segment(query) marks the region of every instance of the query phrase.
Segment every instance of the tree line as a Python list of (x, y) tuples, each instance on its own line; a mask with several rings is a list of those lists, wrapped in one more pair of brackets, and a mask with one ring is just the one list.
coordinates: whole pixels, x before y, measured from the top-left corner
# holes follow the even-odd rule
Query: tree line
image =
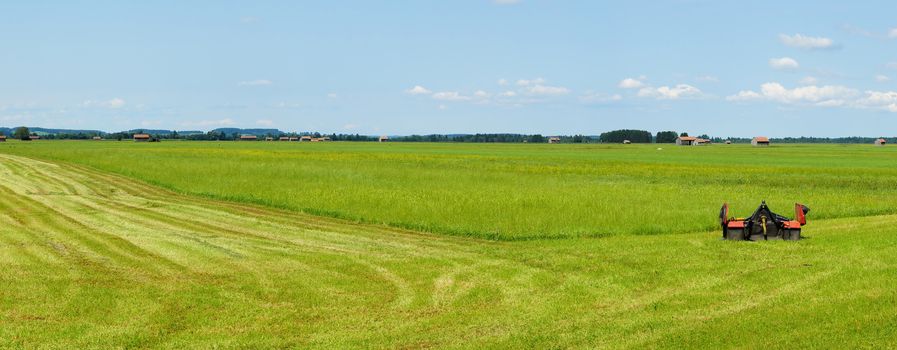
[[(626, 141), (633, 143), (674, 143), (677, 138), (689, 134), (672, 131), (660, 131), (655, 134), (645, 130), (629, 129), (622, 129), (602, 133), (598, 136), (577, 134), (571, 135), (545, 136), (541, 134), (488, 133), (476, 134), (441, 134), (394, 136), (389, 138), (389, 142), (454, 142), (477, 143), (546, 143), (551, 138), (555, 138), (561, 143), (622, 143)], [(239, 140), (242, 135), (238, 132), (213, 131), (203, 133), (180, 134), (176, 131), (161, 133), (150, 133), (152, 138), (158, 140), (228, 141)], [(70, 133), (40, 134), (41, 139), (56, 139), (87, 140), (97, 137), (107, 140), (130, 140), (137, 134), (142, 134), (144, 130), (134, 130), (111, 133), (84, 132)], [(355, 141), (370, 142), (379, 140), (378, 136), (354, 134), (325, 134), (318, 132), (271, 132), (256, 136), (273, 138), (310, 136), (314, 138), (328, 137), (333, 141)], [(811, 137), (786, 137), (784, 138), (771, 138), (772, 143), (820, 143), (843, 144), (871, 144), (879, 137), (845, 137), (833, 138)], [(730, 141), (734, 143), (750, 143), (751, 138), (735, 137), (713, 137), (703, 134), (697, 137), (710, 140), (715, 143)], [(37, 134), (32, 132), (26, 127), (19, 127), (12, 131), (12, 139), (28, 140)], [(897, 137), (883, 137), (889, 143), (897, 143)], [(0, 129), (0, 135), (5, 134)]]

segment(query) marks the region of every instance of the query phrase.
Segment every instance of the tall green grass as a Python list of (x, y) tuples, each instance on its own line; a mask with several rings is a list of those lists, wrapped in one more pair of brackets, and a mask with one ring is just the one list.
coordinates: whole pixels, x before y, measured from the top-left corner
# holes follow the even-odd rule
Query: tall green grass
[(330, 216), (448, 234), (507, 240), (626, 234), (666, 234), (716, 229), (716, 212), (723, 202), (729, 202), (735, 215), (747, 215), (764, 199), (780, 214), (790, 215), (795, 201), (812, 207), (811, 219), (874, 215), (897, 212), (897, 149), (867, 145), (775, 145), (769, 148), (755, 148), (745, 145), (714, 145), (706, 147), (679, 147), (672, 145), (607, 145), (368, 143), (192, 142), (147, 143), (58, 141), (25, 143), (9, 142), (0, 146), (0, 152), (78, 163), (121, 174), (186, 193), (261, 204)]

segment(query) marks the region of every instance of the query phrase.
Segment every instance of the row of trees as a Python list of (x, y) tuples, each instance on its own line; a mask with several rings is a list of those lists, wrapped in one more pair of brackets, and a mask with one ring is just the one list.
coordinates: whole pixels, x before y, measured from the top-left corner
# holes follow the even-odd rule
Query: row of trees
[(616, 130), (603, 133), (598, 137), (602, 143), (621, 143), (627, 140), (633, 143), (652, 143), (652, 135), (649, 131), (639, 130), (624, 129), (622, 130)]
[[(14, 130), (11, 136), (12, 138), (22, 140), (30, 140), (30, 137), (33, 135), (27, 127), (19, 127)], [(7, 136), (2, 132), (0, 132), (0, 135)]]
[[(389, 141), (398, 142), (459, 142), (482, 143), (547, 143), (549, 138), (540, 134), (522, 134), (500, 133), (498, 134), (457, 134), (453, 135), (435, 134), (392, 137)], [(674, 131), (661, 131), (653, 135), (647, 130), (621, 129), (603, 133), (598, 136), (575, 135), (569, 136), (552, 136), (559, 138), (561, 143), (621, 143), (625, 140), (635, 143), (674, 143), (678, 136), (688, 136), (688, 133), (678, 133)], [(168, 133), (152, 134), (153, 139), (166, 140), (226, 141), (239, 139), (240, 134), (236, 132), (230, 133), (215, 131), (182, 135), (175, 131)], [(328, 137), (334, 141), (376, 141), (380, 137), (356, 134), (324, 134), (317, 132), (269, 133), (263, 136), (273, 138), (310, 136), (315, 138)], [(841, 144), (858, 143), (862, 144), (873, 143), (877, 138), (863, 137), (822, 138), (815, 137), (772, 138), (774, 143), (828, 143)], [(130, 140), (137, 134), (142, 134), (142, 130), (102, 134), (94, 133), (61, 133), (41, 135), (46, 139), (90, 139), (98, 136), (108, 140)], [(728, 140), (737, 143), (749, 143), (752, 139), (731, 137), (727, 138), (713, 137), (704, 134), (697, 137), (711, 140), (715, 143), (721, 143)], [(18, 127), (12, 133), (11, 138), (26, 140), (35, 135), (26, 127)], [(885, 138), (888, 143), (897, 143), (897, 137)]]

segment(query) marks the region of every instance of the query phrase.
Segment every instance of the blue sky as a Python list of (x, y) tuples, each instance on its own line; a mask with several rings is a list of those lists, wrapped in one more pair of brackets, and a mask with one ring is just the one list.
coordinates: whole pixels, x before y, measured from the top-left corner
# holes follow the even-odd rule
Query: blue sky
[(0, 126), (24, 125), (113, 131), (136, 128), (190, 129), (207, 130), (219, 127), (272, 127), (284, 130), (372, 134), (508, 132), (554, 134), (594, 134), (618, 128), (683, 131), (721, 136), (897, 136), (897, 3), (890, 1), (704, 1), (420, 0), (416, 1), (156, 1), (152, 2), (78, 1), (0, 1)]

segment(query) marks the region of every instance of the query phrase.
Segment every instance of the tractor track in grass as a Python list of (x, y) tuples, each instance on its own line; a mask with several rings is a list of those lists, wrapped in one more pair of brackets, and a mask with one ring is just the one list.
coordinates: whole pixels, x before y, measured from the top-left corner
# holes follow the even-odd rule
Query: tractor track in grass
[[(446, 275), (457, 269), (472, 269), (487, 265), (513, 270), (526, 268), (501, 259), (491, 259), (469, 248), (471, 240), (433, 236), (389, 227), (366, 225), (249, 205), (185, 196), (118, 176), (71, 165), (61, 165), (14, 156), (0, 155), (0, 195), (4, 198), (0, 223), (4, 227), (0, 240), (6, 262), (13, 266), (49, 266), (70, 271), (78, 276), (97, 276), (125, 280), (136, 285), (160, 283), (173, 278), (194, 285), (203, 285), (210, 278), (239, 279), (254, 292), (246, 294), (232, 290), (224, 291), (239, 299), (254, 299), (265, 293), (279, 293), (283, 283), (277, 280), (277, 264), (298, 275), (309, 273), (320, 279), (361, 280), (377, 303), (401, 312), (415, 313), (411, 308), (451, 302), (453, 294), (445, 292), (454, 284), (420, 281), (410, 282), (406, 273), (395, 267), (410, 257), (427, 261), (429, 265), (447, 268)], [(431, 299), (427, 290), (432, 286), (439, 299)], [(501, 243), (478, 242), (484, 245), (497, 245)], [(317, 260), (339, 260), (332, 263)]]
[[(422, 233), (385, 226), (371, 225), (246, 204), (182, 195), (121, 176), (85, 167), (0, 154), (0, 347), (377, 347), (516, 347), (537, 345), (565, 347), (632, 348), (653, 347), (688, 338), (694, 331), (776, 310), (783, 301), (805, 290), (822, 289), (836, 279), (862, 285), (864, 270), (848, 270), (807, 254), (830, 255), (874, 271), (892, 269), (893, 238), (871, 234), (897, 220), (883, 215), (862, 225), (844, 219), (813, 223), (834, 232), (857, 231), (875, 240), (871, 247), (828, 251), (810, 242), (760, 244), (721, 242), (709, 233), (512, 242), (497, 242)], [(784, 259), (796, 256), (822, 268), (804, 268), (789, 276), (776, 266)], [(821, 309), (827, 300), (842, 304), (864, 301), (845, 297), (836, 290), (811, 307)], [(748, 338), (731, 345), (759, 345)], [(746, 264), (759, 264), (761, 270), (742, 270)], [(769, 291), (760, 297), (750, 297), (753, 290)], [(868, 294), (887, 293), (872, 286)], [(700, 300), (689, 307), (682, 300)], [(778, 277), (766, 280), (766, 270)]]

